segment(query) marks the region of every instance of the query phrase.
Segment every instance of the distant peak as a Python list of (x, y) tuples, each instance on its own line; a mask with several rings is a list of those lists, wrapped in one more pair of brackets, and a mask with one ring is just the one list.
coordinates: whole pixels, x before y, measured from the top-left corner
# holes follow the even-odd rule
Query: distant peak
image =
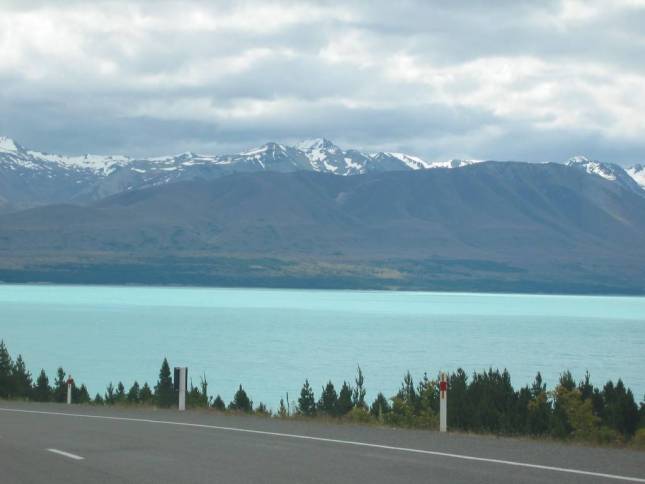
[(566, 163), (567, 165), (576, 164), (585, 164), (598, 161), (592, 160), (586, 156), (581, 155), (577, 155), (568, 159)]
[(339, 148), (333, 143), (329, 140), (325, 138), (314, 138), (301, 141), (295, 147), (303, 151), (309, 151), (317, 149), (328, 150), (335, 150)]
[(6, 151), (15, 152), (20, 150), (20, 148), (18, 144), (12, 139), (7, 137), (0, 137), (0, 151)]
[(273, 142), (268, 142), (260, 146), (247, 150), (239, 154), (246, 156), (251, 156), (258, 155), (269, 152), (269, 153), (284, 152), (287, 150), (285, 146), (281, 144)]
[(602, 163), (596, 160), (592, 160), (585, 156), (578, 155), (571, 158), (567, 161), (566, 166), (577, 167), (581, 169), (585, 169), (587, 173), (596, 175), (600, 177), (614, 182), (617, 178), (615, 169), (615, 165), (607, 164)]

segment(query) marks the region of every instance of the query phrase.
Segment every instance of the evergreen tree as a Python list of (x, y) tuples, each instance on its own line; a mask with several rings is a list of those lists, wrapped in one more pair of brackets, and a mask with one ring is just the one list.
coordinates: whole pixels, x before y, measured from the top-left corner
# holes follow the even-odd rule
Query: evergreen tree
[(128, 403), (135, 404), (139, 403), (140, 399), (140, 389), (139, 385), (137, 381), (135, 381), (132, 386), (129, 390), (127, 394), (127, 399)]
[(448, 379), (449, 395), (447, 405), (448, 427), (454, 429), (467, 430), (470, 423), (468, 417), (470, 414), (468, 396), (468, 378), (463, 369), (458, 368), (456, 372), (451, 374)]
[(35, 387), (33, 389), (33, 396), (36, 401), (45, 402), (50, 401), (52, 397), (52, 391), (49, 385), (49, 380), (43, 368), (41, 371), (37, 379)]
[(13, 368), (13, 384), (15, 391), (15, 395), (22, 398), (26, 398), (30, 397), (32, 385), (32, 377), (30, 373), (27, 369), (24, 361), (19, 354)]
[(139, 396), (139, 400), (141, 403), (148, 404), (152, 403), (153, 399), (154, 398), (151, 390), (147, 382), (144, 382), (144, 384), (140, 391)]
[(107, 387), (105, 392), (104, 399), (105, 404), (111, 405), (114, 404), (116, 399), (115, 394), (115, 390), (113, 385), (111, 381)]
[(353, 390), (353, 406), (359, 408), (368, 409), (365, 400), (366, 390), (364, 384), (364, 377), (361, 369), (359, 365), (357, 368), (357, 375), (355, 381), (356, 385)]
[(593, 399), (594, 388), (590, 381), (590, 375), (588, 371), (585, 374), (585, 379), (579, 382), (578, 389), (580, 392), (582, 400)]
[(428, 416), (432, 414), (438, 414), (439, 410), (439, 402), (440, 398), (438, 381), (440, 380), (440, 376), (438, 376), (437, 381), (430, 380), (425, 372), (423, 377), (418, 384), (416, 394), (417, 394), (416, 405), (413, 406), (415, 414), (419, 415), (424, 414)]
[(278, 417), (283, 418), (289, 417), (288, 416), (288, 412), (284, 402), (284, 399), (282, 398), (281, 397), (280, 401), (278, 413)]
[(551, 415), (550, 430), (552, 435), (558, 438), (566, 438), (570, 436), (574, 430), (570, 417), (572, 409), (577, 410), (578, 405), (577, 396), (572, 394), (576, 388), (571, 372), (567, 371), (561, 374), (558, 385), (552, 393), (553, 397), (553, 410)]
[(125, 388), (122, 382), (120, 381), (118, 382), (115, 394), (115, 401), (118, 403), (124, 403), (126, 400), (126, 395)]
[(255, 412), (256, 414), (264, 416), (271, 416), (271, 411), (269, 410), (268, 409), (264, 403), (260, 402), (258, 406), (256, 407)]
[(386, 414), (390, 412), (391, 408), (389, 403), (385, 396), (380, 392), (379, 392), (376, 398), (372, 404), (370, 410), (370, 414), (379, 420), (382, 420)]
[(93, 403), (93, 404), (98, 405), (102, 405), (104, 404), (104, 400), (102, 396), (97, 392), (94, 398)]
[(474, 373), (468, 389), (468, 401), (473, 403), (470, 407), (472, 420), (471, 425), (471, 430), (498, 433), (513, 433), (514, 414), (517, 407), (517, 396), (511, 384), (510, 376), (506, 370), (502, 372), (490, 369), (481, 373)]
[(335, 389), (333, 384), (330, 380), (325, 387), (323, 387), (320, 399), (318, 403), (318, 410), (330, 416), (335, 416), (337, 412), (337, 405), (338, 397)]
[(607, 383), (603, 389), (604, 410), (601, 416), (603, 424), (615, 430), (626, 437), (630, 437), (634, 435), (639, 422), (639, 412), (631, 390), (626, 389), (621, 379), (619, 379), (615, 387), (611, 381)]
[(54, 382), (54, 386), (53, 390), (54, 394), (54, 401), (59, 402), (66, 402), (67, 396), (67, 383), (66, 374), (62, 367), (58, 367), (57, 374)]
[(187, 400), (187, 404), (194, 407), (209, 407), (208, 389), (208, 385), (205, 374), (200, 377), (200, 387), (193, 386), (191, 378), (190, 389)]
[(245, 391), (242, 387), (242, 385), (240, 385), (234, 396), (233, 401), (229, 405), (229, 409), (233, 410), (240, 411), (247, 413), (251, 413), (253, 409), (252, 406), (252, 402)]
[(200, 406), (207, 407), (209, 406), (208, 385), (208, 384), (205, 373), (200, 378), (201, 397)]
[(298, 413), (305, 416), (315, 416), (316, 411), (316, 407), (314, 393), (307, 379), (301, 390), (300, 398), (298, 400)]
[(417, 400), (417, 396), (414, 385), (413, 379), (409, 371), (408, 371), (404, 377), (403, 383), (401, 388), (397, 396), (411, 408), (413, 409), (416, 408)]
[(550, 421), (553, 419), (551, 414), (552, 410), (548, 399), (548, 395), (546, 389), (546, 384), (544, 384), (540, 372), (538, 372), (530, 389), (530, 399), (527, 405), (527, 429), (530, 434), (535, 435), (545, 435), (549, 432)]
[(353, 408), (352, 395), (352, 390), (349, 384), (345, 381), (344, 381), (338, 396), (337, 407), (337, 416), (343, 416), (350, 412)]
[(77, 403), (81, 404), (85, 404), (90, 403), (91, 399), (89, 393), (85, 384), (82, 384), (78, 390), (75, 396), (74, 401)]
[(540, 372), (538, 371), (535, 378), (534, 382), (532, 384), (531, 389), (532, 397), (535, 398), (542, 393), (546, 393), (546, 384), (544, 383)]
[(170, 407), (176, 404), (177, 401), (171, 376), (170, 367), (166, 358), (164, 358), (159, 374), (159, 379), (155, 388), (155, 399), (157, 404), (161, 407)]
[(567, 391), (571, 391), (576, 387), (575, 382), (571, 373), (569, 369), (561, 374), (559, 384), (561, 386)]
[(9, 353), (4, 343), (4, 341), (0, 340), (0, 398), (7, 398), (13, 395), (15, 391), (12, 373), (13, 367), (13, 363)]
[(218, 394), (214, 400), (212, 406), (214, 408), (217, 410), (221, 411), (225, 411), (226, 408), (225, 403), (219, 394)]

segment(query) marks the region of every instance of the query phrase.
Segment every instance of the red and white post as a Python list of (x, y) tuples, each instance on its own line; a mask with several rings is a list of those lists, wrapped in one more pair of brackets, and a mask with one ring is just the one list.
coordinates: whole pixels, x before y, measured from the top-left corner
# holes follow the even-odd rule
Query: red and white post
[(445, 372), (441, 372), (440, 377), (440, 384), (439, 382), (440, 390), (440, 432), (447, 432), (447, 391), (448, 387), (447, 380), (447, 376)]
[(73, 378), (70, 375), (66, 383), (67, 383), (67, 403), (69, 406), (72, 402), (72, 389), (74, 382)]

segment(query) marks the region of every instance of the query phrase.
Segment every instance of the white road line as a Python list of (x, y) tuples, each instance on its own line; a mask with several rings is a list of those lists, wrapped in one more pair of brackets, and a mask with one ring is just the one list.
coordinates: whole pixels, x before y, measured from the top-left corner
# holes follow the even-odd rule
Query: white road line
[(95, 415), (42, 411), (5, 408), (0, 407), (0, 411), (34, 414), (52, 415), (83, 418), (88, 418), (117, 421), (150, 423), (227, 431), (305, 440), (381, 449), (451, 458), (471, 461), (482, 462), (572, 474), (630, 482), (645, 483), (645, 478), (626, 476), (567, 468), (498, 459), (478, 457), (460, 454), (442, 452), (362, 442), (294, 434), (265, 431), (241, 428), (220, 426), (183, 422), (158, 420), (138, 418)]
[(67, 457), (76, 460), (82, 460), (85, 458), (84, 457), (73, 454), (63, 451), (57, 449), (49, 448), (48, 447), (47, 451)]

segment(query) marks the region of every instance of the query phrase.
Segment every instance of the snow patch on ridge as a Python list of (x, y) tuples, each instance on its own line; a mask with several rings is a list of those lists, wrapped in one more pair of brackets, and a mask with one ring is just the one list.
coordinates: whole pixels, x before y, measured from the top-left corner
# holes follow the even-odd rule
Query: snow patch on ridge
[(19, 149), (13, 139), (6, 137), (0, 137), (0, 151), (11, 152), (17, 152)]
[(625, 170), (630, 177), (645, 191), (645, 168), (643, 165), (637, 164)]
[(568, 166), (577, 166), (584, 167), (587, 173), (596, 175), (611, 181), (616, 181), (616, 175), (612, 168), (595, 160), (591, 160), (587, 157), (578, 155), (569, 159), (566, 164)]

